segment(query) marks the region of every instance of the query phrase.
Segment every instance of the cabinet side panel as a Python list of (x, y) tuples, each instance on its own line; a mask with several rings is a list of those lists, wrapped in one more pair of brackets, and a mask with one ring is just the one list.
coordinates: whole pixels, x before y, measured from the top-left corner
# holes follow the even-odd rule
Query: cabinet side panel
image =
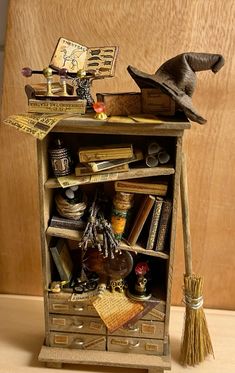
[(182, 137), (177, 137), (176, 140), (176, 151), (175, 168), (175, 172), (173, 184), (173, 199), (172, 216), (172, 220), (170, 236), (171, 237), (170, 242), (170, 254), (168, 262), (168, 269), (167, 288), (166, 311), (165, 323), (164, 336), (164, 355), (169, 353), (168, 343), (169, 339), (169, 320), (170, 316), (171, 294), (172, 282), (173, 270), (174, 258), (176, 235), (177, 209), (178, 205), (179, 195), (180, 175), (181, 169), (182, 144)]
[(50, 258), (48, 249), (49, 239), (45, 234), (48, 224), (51, 208), (52, 195), (52, 191), (44, 188), (44, 184), (48, 177), (48, 163), (47, 150), (48, 140), (46, 139), (43, 141), (37, 141), (38, 163), (38, 169), (39, 191), (40, 215), (40, 230), (41, 252), (43, 283), (44, 310), (45, 328), (45, 335), (46, 339), (45, 343), (48, 344), (49, 332), (49, 323), (48, 316), (49, 312), (48, 301), (48, 286), (51, 281), (50, 268)]

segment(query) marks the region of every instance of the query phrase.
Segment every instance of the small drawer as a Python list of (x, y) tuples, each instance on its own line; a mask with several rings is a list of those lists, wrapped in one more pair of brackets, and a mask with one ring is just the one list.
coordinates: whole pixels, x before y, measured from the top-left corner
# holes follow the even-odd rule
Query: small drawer
[(80, 315), (93, 316), (97, 316), (98, 318), (98, 314), (92, 304), (93, 303), (85, 302), (72, 302), (68, 300), (60, 299), (49, 298), (49, 311), (50, 313), (67, 314)]
[(158, 305), (154, 308), (149, 311), (146, 315), (142, 317), (142, 319), (147, 320), (160, 321), (164, 321), (165, 317), (166, 308), (165, 303), (164, 301), (160, 301)]
[(130, 336), (131, 337), (152, 338), (162, 339), (164, 334), (164, 323), (162, 322), (140, 320), (133, 325), (131, 325), (126, 328), (120, 328), (113, 333), (108, 335)]
[(105, 325), (100, 318), (81, 316), (83, 317), (75, 316), (61, 315), (53, 314), (49, 314), (49, 324), (50, 330), (57, 331), (61, 331), (81, 333), (96, 334), (101, 334), (106, 335), (106, 329)]
[(50, 346), (53, 347), (57, 347), (70, 348), (88, 350), (96, 350), (105, 351), (106, 349), (106, 337), (101, 335), (76, 334), (74, 333), (65, 333), (51, 332), (50, 335)]
[(108, 351), (120, 352), (127, 353), (131, 353), (153, 355), (162, 355), (163, 353), (163, 341), (164, 340), (135, 338), (110, 336), (108, 338)]

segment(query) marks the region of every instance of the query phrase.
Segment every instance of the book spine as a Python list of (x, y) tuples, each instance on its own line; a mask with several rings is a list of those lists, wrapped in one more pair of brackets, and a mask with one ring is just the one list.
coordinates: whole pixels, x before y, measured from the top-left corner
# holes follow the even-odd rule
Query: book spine
[[(94, 174), (94, 171), (89, 166), (87, 167), (79, 165), (78, 164), (75, 168), (75, 175), (78, 176), (90, 176)], [(110, 173), (121, 172), (125, 172), (129, 171), (129, 165), (127, 164), (122, 164), (124, 165), (116, 166), (114, 167), (106, 170), (102, 170), (104, 174), (105, 173)]]
[(127, 242), (131, 245), (135, 245), (139, 237), (140, 233), (149, 214), (154, 204), (155, 200), (155, 199), (152, 195), (148, 195), (147, 197), (146, 195), (141, 205), (134, 224), (130, 233), (128, 237)]
[(135, 182), (137, 183), (132, 182), (122, 181), (116, 181), (115, 184), (115, 190), (117, 191), (121, 191), (130, 193), (149, 194), (161, 196), (165, 196), (167, 192), (167, 185), (165, 184), (155, 184), (141, 183)]
[(172, 202), (168, 200), (164, 201), (163, 202), (162, 210), (161, 214), (157, 236), (156, 244), (155, 249), (157, 251), (164, 251), (164, 247), (170, 219), (172, 207)]
[(77, 229), (84, 229), (85, 227), (85, 222), (81, 220), (72, 220), (64, 218), (62, 218), (52, 217), (50, 224), (51, 227), (59, 228), (72, 229), (72, 230)]
[(109, 149), (103, 148), (91, 150), (87, 149), (81, 150), (78, 153), (80, 162), (83, 163), (97, 161), (101, 161), (117, 159), (122, 159), (131, 158), (133, 155), (133, 150), (131, 145), (129, 146), (124, 147), (120, 147)]
[(129, 162), (127, 161), (129, 160), (125, 160), (121, 159), (122, 160), (105, 161), (99, 162), (89, 162), (87, 165), (91, 168), (93, 172), (97, 172), (106, 170), (111, 169), (120, 165), (122, 165)]
[(156, 197), (156, 199), (153, 212), (152, 219), (149, 231), (149, 235), (146, 247), (146, 250), (153, 250), (154, 248), (154, 244), (157, 232), (158, 225), (159, 223), (160, 217), (163, 201), (163, 199), (159, 197)]
[(87, 166), (91, 168), (93, 172), (97, 172), (110, 169), (118, 166), (122, 166), (122, 165), (131, 163), (136, 162), (143, 159), (143, 152), (140, 150), (135, 150), (133, 157), (126, 159), (119, 159), (107, 161), (95, 162), (90, 162), (86, 164)]

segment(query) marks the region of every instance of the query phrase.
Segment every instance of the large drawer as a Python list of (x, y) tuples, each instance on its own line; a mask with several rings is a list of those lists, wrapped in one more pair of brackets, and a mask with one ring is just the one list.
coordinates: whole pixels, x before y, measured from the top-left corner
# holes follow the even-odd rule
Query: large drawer
[(163, 353), (163, 340), (151, 339), (134, 338), (128, 337), (109, 336), (108, 339), (108, 351), (113, 351), (117, 352), (130, 353), (142, 354), (153, 355), (162, 355)]
[(91, 302), (80, 301), (78, 302), (72, 302), (65, 298), (49, 297), (49, 313), (68, 314), (78, 315), (93, 316), (97, 316), (98, 318), (98, 314), (93, 306)]
[(51, 314), (49, 316), (49, 326), (50, 330), (57, 331), (75, 332), (79, 333), (98, 334), (106, 334), (106, 327), (100, 318), (96, 317), (79, 316)]
[(162, 322), (151, 321), (145, 320), (140, 320), (135, 323), (135, 324), (130, 326), (126, 328), (120, 328), (113, 333), (109, 333), (109, 335), (127, 336), (134, 337), (149, 338), (153, 338), (162, 339), (164, 334), (164, 323)]
[(67, 333), (51, 332), (49, 341), (51, 347), (55, 347), (70, 348), (88, 350), (96, 350), (105, 351), (106, 349), (106, 337), (101, 335), (78, 334), (72, 333)]

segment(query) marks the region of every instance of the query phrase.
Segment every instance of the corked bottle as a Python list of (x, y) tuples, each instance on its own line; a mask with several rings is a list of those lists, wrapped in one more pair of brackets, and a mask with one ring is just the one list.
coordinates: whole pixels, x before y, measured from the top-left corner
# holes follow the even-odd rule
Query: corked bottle
[(113, 200), (113, 207), (111, 221), (112, 228), (116, 239), (121, 240), (123, 234), (126, 226), (128, 212), (132, 206), (134, 194), (130, 193), (121, 192), (117, 192)]

